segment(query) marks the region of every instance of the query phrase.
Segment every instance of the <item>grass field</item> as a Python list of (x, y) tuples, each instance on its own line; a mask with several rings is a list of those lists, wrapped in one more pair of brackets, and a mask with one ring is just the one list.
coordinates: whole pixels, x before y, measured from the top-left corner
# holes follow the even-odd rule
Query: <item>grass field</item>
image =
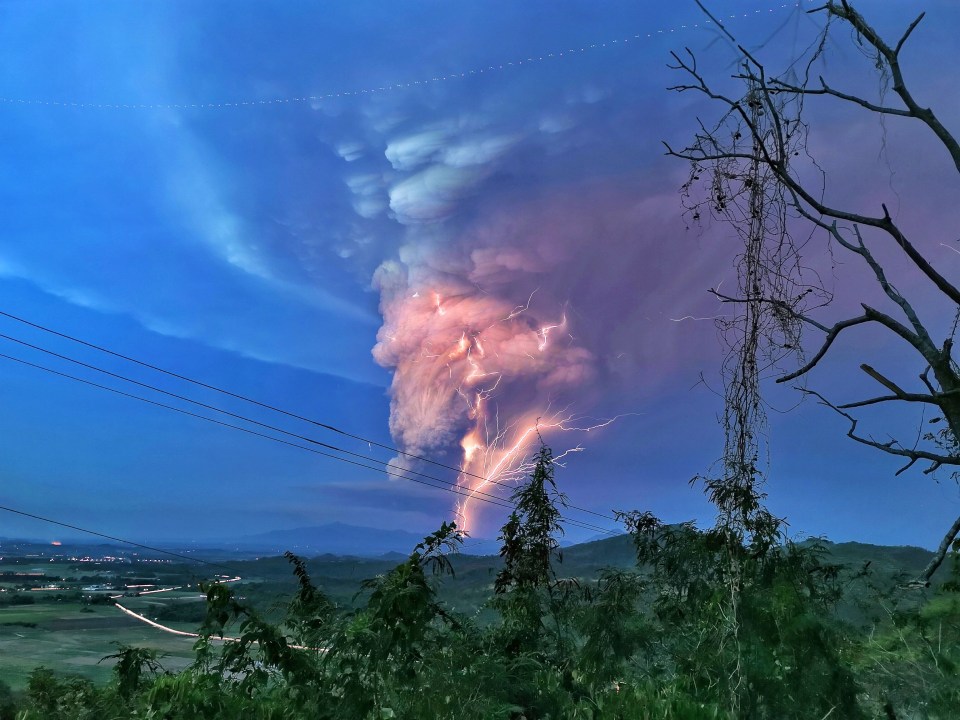
[[(81, 675), (98, 681), (107, 680), (114, 662), (101, 660), (115, 652), (118, 644), (153, 648), (165, 656), (160, 661), (164, 667), (173, 670), (186, 666), (192, 659), (192, 639), (179, 637), (153, 628), (128, 617), (112, 606), (88, 606), (84, 612), (80, 604), (45, 603), (29, 606), (18, 606), (0, 609), (0, 678), (17, 690), (25, 686), (30, 673), (37, 666), (44, 665), (60, 673)], [(132, 599), (124, 604), (136, 612), (143, 612), (149, 608), (145, 603), (151, 596)], [(190, 630), (197, 629), (181, 623), (166, 623), (177, 629)]]
[[(116, 651), (118, 644), (152, 648), (167, 656), (160, 659), (165, 669), (178, 670), (193, 660), (193, 639), (172, 635), (133, 619), (108, 604), (83, 605), (79, 600), (65, 599), (59, 602), (45, 592), (35, 592), (36, 604), (0, 606), (0, 678), (16, 689), (23, 688), (32, 669), (42, 664), (62, 674), (76, 674), (100, 681), (108, 678), (114, 662), (100, 660)], [(827, 544), (827, 558), (855, 571), (871, 562), (871, 582), (886, 589), (916, 574), (929, 560), (930, 552), (916, 548), (885, 548), (855, 543)], [(251, 603), (265, 618), (280, 619), (279, 602), (295, 593), (296, 583), (286, 559), (278, 557), (234, 562), (244, 579), (231, 586), (242, 601)], [(446, 578), (440, 588), (440, 596), (449, 609), (471, 615), (483, 622), (493, 616), (484, 607), (501, 561), (495, 557), (453, 556), (456, 578)], [(363, 580), (388, 572), (398, 560), (321, 557), (308, 562), (314, 583), (344, 608), (362, 605), (366, 596), (356, 597)], [(567, 548), (557, 574), (587, 582), (603, 567), (634, 568), (636, 554), (630, 536), (620, 536)], [(184, 589), (121, 598), (122, 605), (151, 619), (188, 616), (170, 611), (201, 604), (193, 567), (159, 566), (156, 570), (165, 577), (158, 585), (177, 585)], [(0, 571), (31, 572), (35, 567), (50, 576), (91, 576), (108, 571), (93, 567), (79, 572), (66, 564), (40, 562), (19, 564), (0, 563)], [(851, 584), (839, 611), (842, 618), (858, 624), (865, 621), (859, 602), (872, 598), (872, 589)], [(162, 625), (194, 633), (199, 623), (159, 619)], [(118, 574), (133, 572), (139, 578), (147, 575), (146, 569), (116, 564)], [(934, 603), (925, 611), (933, 622), (944, 609)]]

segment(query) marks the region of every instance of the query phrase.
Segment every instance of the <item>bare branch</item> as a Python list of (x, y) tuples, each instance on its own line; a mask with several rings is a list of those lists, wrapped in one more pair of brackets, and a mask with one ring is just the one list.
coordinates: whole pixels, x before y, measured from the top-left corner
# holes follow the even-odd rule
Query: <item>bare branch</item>
[(822, 76), (818, 77), (821, 86), (818, 90), (795, 85), (776, 79), (771, 79), (771, 93), (788, 93), (807, 96), (827, 95), (853, 103), (873, 112), (906, 117), (913, 117), (912, 113), (908, 110), (883, 106), (871, 102), (861, 97), (841, 92), (829, 86)]
[(905, 393), (900, 394), (881, 396), (864, 400), (841, 404), (836, 407), (842, 409), (853, 409), (888, 402), (897, 401), (925, 403), (934, 405), (939, 407), (939, 402), (936, 397), (932, 395), (912, 393)]
[(830, 328), (817, 321), (792, 309), (785, 301), (776, 298), (756, 297), (747, 297), (741, 298), (730, 296), (722, 293), (711, 287), (707, 292), (714, 295), (717, 299), (724, 303), (737, 303), (741, 304), (750, 303), (757, 303), (770, 304), (787, 313), (791, 314), (794, 318), (810, 325), (826, 333)]
[(666, 155), (694, 162), (706, 161), (710, 160), (733, 159), (754, 160), (754, 155), (747, 153), (734, 153), (726, 152), (714, 155), (694, 154), (689, 148), (679, 151), (675, 151), (668, 143), (664, 142), (663, 143), (667, 150)]
[(773, 304), (790, 313), (797, 319), (818, 328), (827, 334), (823, 344), (811, 360), (798, 370), (777, 379), (779, 384), (796, 378), (808, 372), (821, 360), (842, 330), (868, 322), (876, 322), (886, 327), (911, 344), (927, 359), (929, 353), (937, 354), (936, 348), (929, 342), (925, 342), (908, 328), (890, 316), (863, 303), (864, 315), (839, 322), (829, 328), (813, 319), (795, 311), (782, 301), (766, 298), (737, 298), (725, 295), (712, 289), (708, 291), (723, 302), (745, 303), (750, 302), (761, 302)]
[(929, 360), (930, 354), (935, 354), (936, 350), (931, 343), (924, 343), (922, 339), (918, 337), (908, 328), (890, 316), (865, 304), (860, 304), (869, 318), (878, 322), (894, 332), (909, 343), (922, 354), (925, 358)]
[[(914, 329), (914, 335), (923, 347), (921, 351), (929, 358), (928, 352), (935, 351), (932, 340), (911, 304), (903, 296), (888, 280), (883, 266), (878, 262), (863, 241), (859, 227), (854, 225), (853, 230), (857, 240), (857, 247), (856, 251), (867, 263), (873, 272), (877, 280), (887, 297), (900, 307)], [(885, 205), (883, 213), (887, 214)]]
[(913, 466), (916, 462), (918, 458), (911, 458), (907, 463), (895, 472), (895, 476), (899, 476)]
[(960, 533), (960, 517), (958, 517), (943, 538), (935, 554), (926, 567), (920, 574), (915, 582), (919, 584), (923, 587), (928, 587), (933, 575), (942, 564), (951, 545)]
[(943, 293), (953, 301), (960, 304), (960, 290), (954, 285), (945, 279), (915, 247), (907, 238), (892, 220), (885, 205), (883, 205), (884, 216), (879, 227), (891, 235), (904, 252), (923, 274)]
[(860, 366), (861, 370), (899, 397), (904, 397), (907, 393), (904, 391), (892, 381), (887, 378), (870, 366), (866, 364), (861, 364)]
[[(704, 0), (694, 0), (738, 51), (742, 61), (734, 78), (746, 83), (744, 94), (736, 99), (723, 95), (705, 80), (691, 51), (674, 55), (674, 68), (688, 74), (675, 90), (694, 90), (717, 102), (723, 115), (711, 129), (699, 121), (699, 131), (687, 146), (678, 150), (665, 143), (666, 154), (691, 162), (690, 178), (682, 187), (684, 207), (697, 222), (703, 211), (732, 223), (744, 244), (735, 259), (738, 287), (727, 295), (710, 290), (721, 302), (738, 304), (734, 316), (717, 322), (730, 350), (723, 368), (731, 382), (725, 395), (727, 442), (738, 441), (733, 453), (724, 450), (731, 477), (756, 473), (757, 445), (752, 436), (758, 421), (758, 367), (778, 366), (786, 354), (804, 346), (801, 333), (809, 326), (825, 334), (813, 358), (801, 358), (802, 367), (777, 379), (781, 383), (801, 377), (820, 365), (844, 329), (869, 323), (880, 325), (916, 350), (927, 367), (919, 377), (928, 392), (910, 392), (866, 363), (859, 367), (885, 388), (884, 394), (837, 406), (814, 391), (796, 387), (799, 392), (814, 396), (849, 422), (848, 438), (903, 460), (898, 476), (921, 462), (927, 475), (944, 465), (960, 467), (960, 372), (951, 357), (952, 341), (935, 342), (917, 310), (927, 307), (901, 293), (895, 284), (903, 263), (883, 264), (873, 252), (877, 242), (895, 242), (914, 266), (948, 299), (960, 307), (960, 286), (947, 280), (916, 248), (882, 202), (876, 215), (863, 214), (857, 206), (835, 207), (825, 193), (826, 173), (808, 151), (809, 127), (803, 117), (806, 97), (825, 96), (879, 115), (918, 119), (937, 136), (960, 172), (960, 145), (929, 108), (921, 107), (911, 95), (901, 71), (899, 55), (924, 17), (917, 16), (893, 46), (887, 44), (847, 0), (827, 0), (819, 9), (851, 26), (884, 80), (891, 79), (893, 94), (875, 100), (833, 88), (823, 77), (811, 83), (811, 65), (823, 52), (828, 31), (823, 31), (801, 78), (769, 78), (766, 69), (703, 5)], [(883, 311), (862, 303), (863, 314), (828, 325), (810, 316), (833, 296), (815, 270), (802, 264), (802, 244), (789, 237), (794, 214), (827, 232), (831, 243), (861, 257), (885, 295)], [(920, 450), (892, 438), (884, 443), (858, 431), (858, 419), (847, 411), (894, 402), (921, 403), (939, 408), (947, 427), (927, 439), (935, 443)], [(824, 186), (809, 181), (804, 167), (809, 164), (822, 175)], [(940, 565), (949, 542), (960, 533), (960, 525), (954, 526), (936, 562)], [(716, 487), (726, 490), (742, 488), (726, 477)], [(704, 196), (691, 189), (695, 181), (702, 185)]]
[[(892, 219), (884, 206), (882, 216), (874, 217), (834, 208), (813, 196), (801, 183), (790, 174), (783, 160), (784, 154), (780, 152), (781, 158), (774, 158), (766, 152), (765, 146), (761, 143), (758, 147), (763, 155), (763, 159), (784, 185), (789, 189), (796, 199), (803, 201), (819, 215), (860, 225), (878, 228), (889, 234), (922, 273), (929, 278), (939, 290), (956, 303), (960, 304), (960, 289), (944, 278), (915, 247)], [(744, 78), (751, 82), (758, 83), (768, 94), (767, 82), (763, 74), (756, 74), (749, 70)], [(738, 107), (741, 116), (758, 140), (761, 139), (747, 115)], [(799, 211), (800, 203), (795, 201), (795, 206)], [(704, 80), (698, 76), (699, 81), (705, 85)], [(911, 110), (910, 115), (915, 117), (915, 112)], [(854, 248), (843, 242), (848, 249)], [(716, 159), (704, 157), (703, 160)], [(822, 227), (828, 227), (820, 221)], [(756, 63), (758, 69), (763, 67)]]
[(782, 383), (795, 379), (808, 372), (817, 365), (827, 352), (840, 333), (847, 328), (873, 321), (867, 314), (839, 322), (829, 329), (823, 343), (818, 351), (810, 361), (797, 370), (782, 377), (776, 380), (777, 383)]
[(903, 46), (909, 37), (925, 16), (925, 12), (921, 12), (919, 16), (912, 22), (898, 42), (894, 50), (894, 54), (898, 56)]
[(890, 48), (860, 14), (847, 3), (839, 5), (831, 0), (827, 7), (828, 12), (846, 21), (875, 48), (887, 63), (893, 79), (893, 89), (901, 99), (912, 115), (928, 126), (939, 139), (951, 156), (958, 171), (960, 171), (960, 144), (942, 124), (931, 109), (920, 107), (908, 89), (899, 62), (899, 54), (905, 42), (922, 19), (923, 13), (912, 23), (894, 48)]
[[(833, 229), (821, 220), (815, 223), (829, 231), (845, 247), (859, 254), (869, 261), (873, 259), (871, 254), (869, 258), (863, 252), (869, 253), (859, 234), (858, 224), (878, 228), (888, 233), (923, 274), (931, 280), (937, 288), (953, 301), (960, 304), (960, 289), (945, 279), (913, 245), (894, 222), (884, 206), (884, 215), (878, 218), (836, 209), (828, 206), (815, 198), (797, 181), (787, 173), (773, 169), (798, 200), (802, 200), (820, 215), (852, 223), (858, 235), (859, 247), (843, 239), (834, 225)], [(795, 206), (807, 219), (813, 219), (812, 215), (804, 211), (800, 203), (795, 201)], [(873, 270), (880, 266), (871, 264)]]
[(932, 466), (926, 472), (931, 472), (942, 465), (960, 466), (960, 456), (943, 455), (923, 450), (911, 449), (902, 447), (894, 440), (884, 443), (856, 434), (858, 420), (828, 400), (818, 392), (802, 387), (794, 387), (798, 391), (808, 395), (813, 395), (824, 405), (832, 409), (850, 422), (850, 427), (846, 435), (857, 442), (882, 451), (888, 454), (907, 458), (914, 461), (922, 460), (930, 462)]
[(694, 0), (700, 9), (735, 45), (736, 41), (734, 37), (720, 20), (714, 16), (700, 0)]

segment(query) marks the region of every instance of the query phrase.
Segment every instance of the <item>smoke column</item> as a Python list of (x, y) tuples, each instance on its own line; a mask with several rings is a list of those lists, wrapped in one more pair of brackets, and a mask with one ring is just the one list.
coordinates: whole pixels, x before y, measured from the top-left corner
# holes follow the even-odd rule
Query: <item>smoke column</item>
[[(508, 250), (491, 257), (488, 251), (475, 250), (465, 261), (427, 264), (384, 263), (374, 278), (381, 295), (381, 309), (384, 319), (373, 354), (378, 363), (394, 370), (391, 392), (390, 432), (405, 451), (420, 455), (436, 455), (460, 444), (462, 473), (458, 482), (473, 493), (490, 490), (489, 481), (511, 480), (524, 473), (538, 437), (560, 429), (573, 429), (571, 416), (559, 407), (567, 390), (589, 383), (595, 375), (596, 357), (573, 339), (562, 307), (556, 307), (552, 316), (535, 311), (536, 291), (522, 304), (514, 305), (477, 283), (486, 278), (490, 262), (510, 264), (521, 256)], [(468, 531), (475, 525), (475, 509), (470, 496), (457, 507), (458, 522)]]

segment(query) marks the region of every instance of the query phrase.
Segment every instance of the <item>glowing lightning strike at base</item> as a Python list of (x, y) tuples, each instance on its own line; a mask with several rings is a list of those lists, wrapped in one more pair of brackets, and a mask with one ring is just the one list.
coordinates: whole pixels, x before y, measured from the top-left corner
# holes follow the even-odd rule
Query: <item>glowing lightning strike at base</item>
[[(454, 510), (459, 528), (473, 531), (477, 523), (476, 501), (495, 484), (514, 484), (532, 470), (532, 456), (539, 440), (564, 432), (585, 432), (609, 425), (613, 420), (601, 421), (589, 427), (580, 427), (571, 412), (552, 410), (551, 401), (575, 393), (580, 396), (592, 383), (597, 371), (598, 358), (569, 334), (567, 315), (561, 311), (559, 320), (544, 322), (533, 318), (533, 292), (525, 304), (515, 306), (497, 295), (445, 276), (443, 284), (414, 282), (401, 267), (388, 266), (378, 278), (384, 320), (373, 355), (381, 365), (395, 369), (391, 390), (391, 433), (405, 452), (421, 455), (444, 451), (458, 440), (463, 453), (457, 483), (468, 495)], [(555, 455), (555, 461), (583, 449), (577, 445)], [(494, 494), (505, 496), (503, 489)]]
[[(456, 504), (455, 515), (458, 526), (467, 532), (474, 523), (470, 502), (481, 492), (490, 492), (490, 486), (518, 483), (533, 471), (535, 446), (544, 436), (559, 432), (588, 432), (608, 426), (618, 418), (613, 418), (585, 427), (575, 426), (576, 418), (564, 412), (556, 412), (547, 417), (524, 418), (502, 430), (495, 430), (488, 433), (486, 438), (480, 438), (480, 424), (469, 432), (462, 441), (463, 454), (462, 471), (457, 484), (469, 491), (467, 497)], [(580, 444), (563, 451), (553, 458), (554, 464), (562, 466), (562, 459), (574, 453), (584, 451)]]
[[(498, 414), (488, 418), (487, 406), (504, 377), (503, 370), (484, 370), (483, 363), (486, 354), (482, 338), (484, 330), (469, 336), (465, 330), (447, 355), (448, 361), (464, 360), (469, 370), (457, 388), (457, 394), (467, 402), (467, 415), (473, 425), (460, 442), (463, 454), (457, 485), (469, 491), (466, 499), (457, 502), (454, 513), (458, 527), (466, 532), (474, 525), (471, 505), (478, 493), (489, 492), (490, 486), (518, 482), (533, 470), (532, 456), (535, 446), (544, 436), (558, 432), (587, 432), (610, 425), (616, 418), (585, 427), (575, 427), (576, 417), (564, 411), (551, 412), (548, 406), (541, 414), (530, 413), (501, 429)], [(538, 356), (548, 350), (548, 339), (552, 330), (566, 330), (567, 320), (564, 315), (559, 322), (541, 325), (532, 331)], [(526, 305), (516, 308), (495, 325), (510, 322), (529, 309), (529, 300)], [(445, 315), (442, 297), (438, 292), (432, 292), (437, 315)], [(555, 463), (571, 453), (580, 452), (584, 449), (578, 445), (562, 452), (553, 459)]]

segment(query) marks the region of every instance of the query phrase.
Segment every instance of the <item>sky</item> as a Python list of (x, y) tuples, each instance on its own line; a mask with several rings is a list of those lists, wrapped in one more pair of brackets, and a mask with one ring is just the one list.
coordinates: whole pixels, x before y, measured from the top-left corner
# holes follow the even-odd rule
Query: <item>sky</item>
[[(688, 168), (664, 154), (662, 140), (681, 146), (716, 109), (690, 94), (671, 93), (670, 51), (690, 47), (721, 86), (728, 87), (732, 54), (693, 2), (438, 0), (302, 2), (4, 0), (0, 5), (0, 310), (367, 439), (369, 444), (155, 372), (1, 316), (0, 333), (266, 424), (453, 482), (457, 473), (410, 459), (371, 442), (459, 466), (463, 447), (504, 443), (540, 417), (545, 441), (565, 456), (556, 478), (572, 504), (607, 516), (614, 509), (648, 509), (668, 521), (711, 522), (715, 513), (690, 478), (710, 470), (722, 448), (718, 370), (724, 354), (712, 318), (726, 312), (706, 291), (734, 278), (735, 238), (721, 223), (689, 228), (677, 193)], [(332, 522), (429, 532), (454, 515), (456, 496), (109, 392), (0, 357), (0, 504), (138, 541), (207, 541)], [(960, 492), (948, 473), (894, 475), (900, 464), (846, 439), (843, 420), (771, 383), (768, 502), (795, 534), (932, 547), (960, 511)], [(844, 204), (871, 209), (886, 201), (947, 278), (956, 276), (957, 175), (933, 141), (901, 124), (825, 104), (815, 106), (810, 148), (827, 170), (827, 191)], [(960, 103), (942, 58), (955, 52), (960, 9), (944, 1), (859, 4), (889, 38), (925, 8), (929, 15), (904, 53), (917, 93), (952, 127), (960, 127)], [(735, 35), (775, 67), (794, 57), (815, 37), (820, 19), (770, 0), (715, 0), (709, 4)], [(864, 332), (851, 337), (809, 381), (835, 398), (873, 391), (855, 368), (864, 360), (913, 378), (923, 369), (885, 336)], [(813, 238), (808, 251), (838, 298), (823, 318), (845, 317), (878, 292), (860, 266)], [(201, 414), (213, 413), (0, 337), (0, 353)], [(875, 94), (879, 84), (848, 34), (840, 32), (819, 71)], [(905, 272), (897, 285), (920, 299), (931, 324), (943, 330), (953, 316), (919, 279)], [(505, 509), (471, 500), (467, 528), (477, 537), (496, 537)], [(65, 530), (5, 513), (0, 535), (58, 539)], [(919, 415), (872, 417), (871, 431), (917, 433)], [(613, 522), (569, 508), (567, 516), (605, 529)], [(486, 475), (495, 457), (468, 459), (468, 467)], [(571, 541), (595, 536), (597, 529), (570, 526)], [(897, 254), (878, 250), (892, 269), (903, 268)], [(277, 433), (217, 414), (254, 432)]]

